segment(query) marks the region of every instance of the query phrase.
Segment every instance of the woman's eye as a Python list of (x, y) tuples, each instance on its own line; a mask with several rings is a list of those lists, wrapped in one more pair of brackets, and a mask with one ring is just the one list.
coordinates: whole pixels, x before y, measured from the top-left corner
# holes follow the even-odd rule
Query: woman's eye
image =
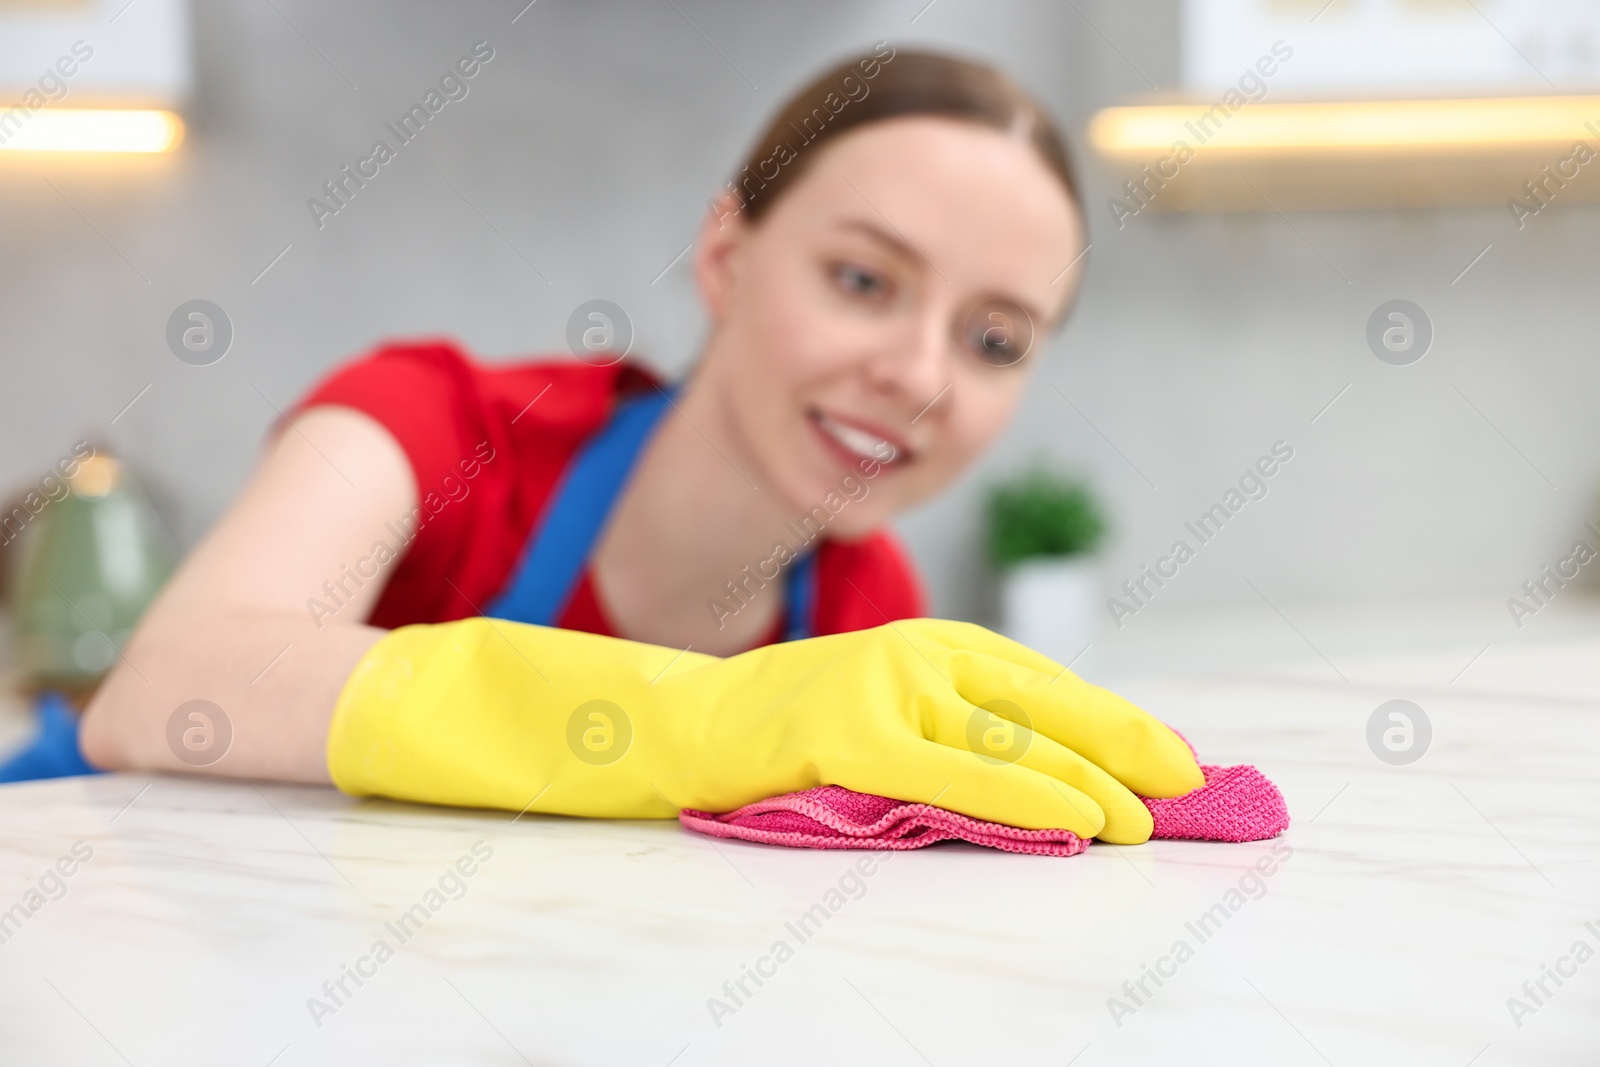
[(881, 275), (866, 269), (847, 264), (841, 264), (834, 268), (835, 279), (842, 289), (850, 295), (866, 297), (878, 297), (887, 291), (887, 283)]
[(974, 310), (966, 321), (965, 332), (967, 345), (979, 359), (991, 366), (1003, 367), (1019, 363), (1028, 353), (1035, 337), (1031, 317), (1021, 308), (1005, 300), (990, 300)]

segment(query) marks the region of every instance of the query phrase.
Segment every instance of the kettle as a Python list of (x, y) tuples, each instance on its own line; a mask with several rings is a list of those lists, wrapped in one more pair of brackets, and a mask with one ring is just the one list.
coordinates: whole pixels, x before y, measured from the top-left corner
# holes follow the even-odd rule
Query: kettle
[(27, 689), (57, 689), (81, 705), (120, 656), (138, 620), (174, 570), (176, 549), (144, 490), (127, 466), (105, 451), (82, 443), (72, 458), (61, 463), (66, 492), (55, 494), (63, 484), (52, 476), (44, 479), (45, 496), (32, 492), (0, 518), (0, 537), (17, 542), (8, 548), (10, 607), (17, 668)]

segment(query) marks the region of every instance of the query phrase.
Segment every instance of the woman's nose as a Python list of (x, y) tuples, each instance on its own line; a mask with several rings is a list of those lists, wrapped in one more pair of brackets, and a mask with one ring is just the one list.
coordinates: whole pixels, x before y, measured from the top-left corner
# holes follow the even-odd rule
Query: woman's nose
[(881, 354), (871, 364), (874, 385), (896, 395), (912, 406), (912, 415), (950, 383), (950, 332), (941, 316), (926, 314), (907, 321), (903, 330), (899, 331)]

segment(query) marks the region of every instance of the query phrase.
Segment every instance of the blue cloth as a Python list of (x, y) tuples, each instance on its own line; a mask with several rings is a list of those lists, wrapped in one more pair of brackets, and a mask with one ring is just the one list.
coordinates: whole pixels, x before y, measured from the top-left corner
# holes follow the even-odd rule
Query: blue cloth
[[(619, 406), (606, 425), (581, 448), (555, 487), (543, 521), (535, 527), (509, 584), (485, 611), (488, 616), (544, 626), (555, 626), (558, 614), (571, 597), (615, 503), (651, 433), (671, 406), (680, 387), (676, 385), (628, 400)], [(811, 636), (816, 582), (813, 552), (791, 563), (785, 584), (785, 641)]]
[(63, 694), (45, 690), (37, 696), (35, 703), (38, 732), (31, 741), (0, 763), (0, 783), (5, 783), (102, 773), (83, 760), (78, 743), (78, 717)]

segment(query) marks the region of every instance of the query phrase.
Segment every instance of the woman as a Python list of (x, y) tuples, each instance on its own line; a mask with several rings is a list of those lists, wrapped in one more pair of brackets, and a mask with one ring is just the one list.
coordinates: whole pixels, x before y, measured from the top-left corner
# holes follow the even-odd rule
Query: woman
[(298, 405), (240, 496), (157, 601), (83, 721), (83, 753), (102, 767), (184, 770), (182, 707), (198, 698), (219, 707), (232, 741), (205, 773), (336, 784), (350, 793), (579, 815), (669, 817), (682, 807), (719, 810), (827, 782), (1027, 827), (1060, 827), (1118, 842), (1147, 839), (1150, 816), (1134, 794), (1173, 797), (1204, 783), (1188, 748), (1157, 720), (1039, 655), (973, 625), (927, 620), (912, 568), (882, 524), (946, 485), (1000, 433), (1030, 378), (1032, 338), (1062, 321), (1077, 285), (1085, 225), (1063, 142), (1040, 107), (1007, 79), (976, 63), (882, 46), (821, 75), (781, 111), (705, 216), (692, 265), (712, 327), (695, 371), (678, 387), (614, 358), (482, 366), (448, 342), (395, 345), (334, 373)]

